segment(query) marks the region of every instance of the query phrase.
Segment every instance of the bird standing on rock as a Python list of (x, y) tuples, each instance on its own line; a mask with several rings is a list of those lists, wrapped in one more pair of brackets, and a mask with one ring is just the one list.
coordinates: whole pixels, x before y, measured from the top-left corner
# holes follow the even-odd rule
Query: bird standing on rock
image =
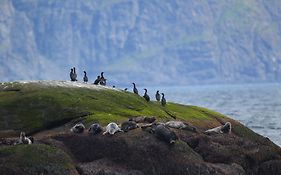
[(138, 95), (138, 91), (136, 87), (135, 83), (131, 83), (133, 84), (133, 92)]
[(73, 67), (73, 81), (77, 81), (77, 76), (75, 67)]
[(147, 102), (151, 101), (150, 100), (150, 98), (148, 94), (147, 93), (147, 89), (143, 89), (145, 90), (145, 93), (143, 97), (144, 97)]
[(100, 82), (100, 85), (106, 86), (106, 80), (108, 80), (104, 78), (103, 81)]
[(74, 79), (74, 75), (73, 70), (71, 67), (70, 77), (71, 81), (76, 81)]
[(94, 82), (95, 85), (98, 85), (99, 84), (101, 79), (100, 76), (97, 76), (97, 78)]
[(100, 85), (104, 85), (105, 87), (106, 83), (106, 79), (105, 79), (103, 74), (105, 73), (103, 72), (101, 72), (100, 81)]
[(158, 89), (155, 95), (157, 101), (160, 101), (160, 96), (159, 91)]
[(161, 102), (162, 106), (165, 106), (166, 104), (166, 100), (164, 96), (164, 93), (160, 93), (162, 94), (162, 97)]
[(88, 78), (86, 74), (86, 71), (84, 71), (84, 78), (83, 76), (84, 83), (87, 83), (88, 82)]

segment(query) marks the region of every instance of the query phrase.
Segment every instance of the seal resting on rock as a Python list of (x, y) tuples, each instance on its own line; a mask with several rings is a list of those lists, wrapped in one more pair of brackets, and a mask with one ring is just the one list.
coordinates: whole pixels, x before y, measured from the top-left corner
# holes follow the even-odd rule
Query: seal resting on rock
[(130, 130), (135, 129), (139, 127), (137, 123), (134, 121), (126, 121), (121, 124), (121, 129), (125, 132), (129, 131)]
[(21, 132), (20, 135), (20, 136), (19, 140), (14, 143), (15, 145), (20, 144), (32, 144), (33, 142), (33, 137), (30, 138), (26, 137), (25, 132)]
[(70, 130), (71, 132), (76, 133), (83, 133), (85, 129), (85, 126), (81, 123), (77, 123), (79, 124), (75, 124), (75, 126), (73, 126)]
[(210, 129), (205, 131), (205, 133), (231, 133), (231, 123), (230, 122), (226, 122), (224, 125), (214, 128)]
[(173, 128), (187, 130), (191, 131), (196, 132), (196, 128), (189, 125), (188, 124), (181, 121), (168, 121), (170, 122), (166, 122), (165, 125), (166, 126), (171, 127), (169, 128)]
[(171, 144), (175, 143), (175, 142), (178, 138), (174, 132), (172, 131), (167, 127), (162, 124), (157, 124), (159, 125), (153, 125), (152, 128), (152, 132), (155, 133), (156, 137), (163, 141), (167, 142), (167, 143)]
[(133, 121), (137, 123), (152, 123), (157, 119), (154, 117), (132, 117), (134, 118), (130, 118), (129, 121)]
[(93, 123), (95, 124), (92, 124), (89, 128), (88, 132), (94, 134), (92, 135), (100, 134), (98, 133), (102, 132), (103, 129), (102, 128), (98, 123)]
[(115, 134), (116, 132), (121, 131), (122, 133), (122, 131), (116, 123), (112, 122), (110, 123), (106, 126), (106, 131), (102, 134), (104, 135), (108, 133), (111, 135)]

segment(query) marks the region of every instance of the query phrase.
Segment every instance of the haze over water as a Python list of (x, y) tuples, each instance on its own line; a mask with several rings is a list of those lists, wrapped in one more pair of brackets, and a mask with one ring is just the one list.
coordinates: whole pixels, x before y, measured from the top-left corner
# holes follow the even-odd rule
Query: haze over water
[(216, 85), (194, 86), (168, 87), (157, 87), (149, 88), (149, 95), (155, 100), (154, 94), (157, 89), (165, 93), (166, 100), (184, 104), (200, 106), (215, 110), (239, 121), (256, 132), (268, 138), (280, 146), (281, 144), (281, 120), (280, 116), (281, 110), (281, 84), (246, 84), (241, 85)]

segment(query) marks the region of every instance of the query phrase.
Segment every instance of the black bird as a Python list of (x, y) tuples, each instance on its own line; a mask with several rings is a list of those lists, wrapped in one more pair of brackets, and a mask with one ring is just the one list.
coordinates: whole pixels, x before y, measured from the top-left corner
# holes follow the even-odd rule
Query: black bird
[(75, 67), (73, 67), (73, 78), (74, 80), (72, 81), (77, 81), (77, 76)]
[(104, 79), (100, 81), (100, 85), (106, 86), (106, 80), (108, 79), (102, 78)]
[(84, 72), (84, 76), (83, 79), (86, 84), (88, 82), (88, 78), (86, 74), (87, 74), (85, 70)]
[(127, 91), (128, 88), (125, 88), (124, 91)]
[(105, 79), (103, 74), (105, 73), (103, 72), (101, 72), (100, 81), (100, 85), (106, 85), (106, 79)]
[(148, 94), (147, 93), (147, 89), (143, 89), (145, 90), (145, 93), (143, 97), (144, 97), (147, 102), (151, 101), (150, 100), (150, 98)]
[(99, 84), (101, 79), (100, 76), (97, 76), (97, 78), (94, 82), (95, 85), (98, 85)]
[(71, 67), (70, 77), (71, 81), (76, 81), (74, 79), (74, 75), (73, 70)]
[(138, 91), (136, 87), (135, 83), (132, 83), (134, 87), (133, 88), (133, 92), (138, 95)]
[(160, 96), (159, 91), (158, 89), (155, 95), (157, 101), (160, 101)]
[(165, 106), (166, 104), (166, 100), (164, 96), (164, 93), (160, 93), (162, 94), (162, 97), (161, 102), (162, 106)]

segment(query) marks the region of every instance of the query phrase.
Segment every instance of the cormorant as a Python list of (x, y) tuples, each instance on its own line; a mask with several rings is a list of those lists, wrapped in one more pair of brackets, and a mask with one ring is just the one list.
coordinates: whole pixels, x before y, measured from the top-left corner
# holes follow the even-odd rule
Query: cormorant
[(164, 96), (164, 93), (160, 93), (162, 94), (162, 97), (161, 102), (162, 106), (165, 106), (166, 104), (166, 100)]
[(73, 70), (71, 67), (70, 77), (71, 81), (76, 81), (74, 79), (74, 75)]
[(160, 101), (160, 96), (159, 91), (158, 89), (155, 95), (157, 101)]
[(97, 78), (94, 82), (95, 85), (98, 85), (99, 84), (101, 79), (100, 76), (97, 76)]
[(143, 89), (145, 90), (145, 93), (143, 97), (144, 97), (147, 102), (151, 101), (150, 100), (150, 98), (148, 94), (147, 93), (147, 89)]
[(127, 91), (128, 88), (125, 88), (124, 91)]
[(100, 85), (106, 86), (106, 80), (108, 79), (102, 78), (104, 79), (100, 81)]
[(73, 78), (74, 80), (72, 81), (77, 81), (77, 76), (75, 67), (73, 67)]
[(83, 79), (86, 84), (88, 82), (88, 78), (86, 74), (86, 71), (84, 71), (84, 75)]
[(133, 92), (138, 95), (138, 91), (136, 87), (135, 83), (132, 83), (134, 87), (133, 88)]
[(101, 72), (100, 83), (100, 85), (106, 85), (106, 80), (103, 75), (104, 73), (105, 72)]

